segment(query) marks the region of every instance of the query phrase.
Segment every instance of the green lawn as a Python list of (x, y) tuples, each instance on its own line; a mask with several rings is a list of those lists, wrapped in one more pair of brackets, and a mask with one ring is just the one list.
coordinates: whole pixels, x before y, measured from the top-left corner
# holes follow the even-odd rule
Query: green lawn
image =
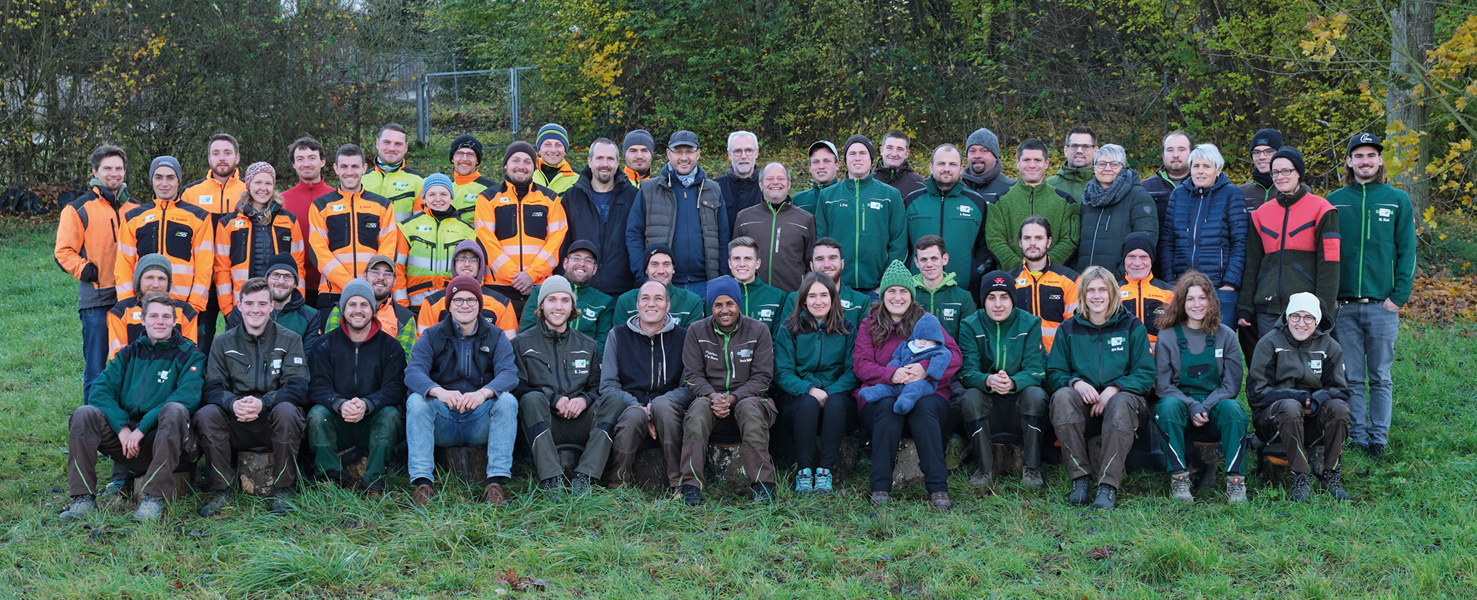
[[(0, 450), (0, 597), (50, 598), (241, 597), (493, 597), (505, 593), (561, 597), (656, 598), (726, 597), (923, 598), (1477, 598), (1477, 409), (1472, 408), (1477, 339), (1440, 329), (1402, 332), (1393, 452), (1380, 462), (1349, 454), (1344, 481), (1356, 501), (1337, 505), (1320, 493), (1307, 505), (1288, 504), (1283, 490), (1252, 479), (1249, 504), (1229, 507), (1219, 491), (1188, 507), (1170, 502), (1163, 473), (1131, 474), (1116, 512), (1096, 513), (1067, 507), (1061, 468), (1048, 466), (1049, 491), (1041, 494), (1008, 484), (997, 497), (974, 498), (960, 472), (950, 479), (956, 509), (946, 516), (926, 508), (920, 488), (899, 490), (891, 507), (874, 511), (866, 505), (864, 475), (840, 482), (841, 494), (753, 507), (738, 493), (717, 494), (702, 508), (629, 490), (551, 501), (528, 494), (526, 464), (513, 488), (521, 494), (507, 509), (473, 504), (471, 487), (450, 486), (426, 509), (410, 508), (404, 473), (395, 475), (385, 501), (372, 503), (351, 492), (311, 483), (299, 496), (299, 510), (284, 519), (271, 516), (264, 503), (238, 497), (235, 510), (210, 521), (195, 516), (203, 494), (172, 505), (161, 523), (138, 526), (121, 513), (102, 513), (79, 525), (55, 519), (67, 500), (63, 470), (66, 417), (80, 399), (80, 345), (74, 282), (56, 268), (50, 255), (53, 225), (0, 223), (0, 243), (9, 264), (0, 274), (0, 424), (5, 441)], [(516, 591), (497, 577), (511, 569), (521, 577), (546, 580), (546, 588)]]

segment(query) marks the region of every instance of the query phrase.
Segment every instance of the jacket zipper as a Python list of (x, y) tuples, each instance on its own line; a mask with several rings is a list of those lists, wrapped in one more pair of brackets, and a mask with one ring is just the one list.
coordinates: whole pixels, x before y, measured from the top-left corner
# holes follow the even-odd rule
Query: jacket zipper
[(769, 250), (769, 254), (766, 259), (768, 267), (768, 282), (774, 281), (773, 274), (774, 256), (777, 249), (778, 238), (777, 223), (777, 218), (779, 210), (771, 208), (771, 244)]
[[(1278, 269), (1276, 298), (1282, 298), (1283, 278), (1287, 245), (1286, 235), (1288, 223), (1290, 216), (1291, 204), (1283, 207), (1283, 219), (1279, 241), (1278, 254)], [(1294, 200), (1292, 204), (1296, 204), (1297, 200)]]
[(729, 349), (729, 343), (730, 339), (729, 334), (722, 334), (724, 338), (723, 350), (725, 359), (725, 394), (731, 391), (731, 383), (733, 375), (733, 366)]
[(1360, 249), (1358, 272), (1358, 281), (1355, 290), (1355, 296), (1364, 294), (1363, 281), (1363, 266), (1365, 258), (1365, 243), (1368, 238), (1370, 229), (1370, 215), (1367, 209), (1367, 184), (1361, 184), (1361, 226)]
[(860, 268), (861, 264), (859, 255), (860, 251), (860, 231), (865, 228), (865, 212), (861, 210), (860, 187), (860, 180), (852, 180), (854, 183), (854, 208), (857, 216), (856, 221), (860, 223), (860, 226), (854, 226), (854, 286), (860, 287)]

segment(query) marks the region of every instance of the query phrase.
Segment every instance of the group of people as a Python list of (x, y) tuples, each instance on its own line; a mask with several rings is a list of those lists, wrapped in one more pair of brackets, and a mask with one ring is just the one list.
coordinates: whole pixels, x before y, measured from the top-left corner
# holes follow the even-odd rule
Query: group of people
[[(270, 447), (274, 512), (289, 510), (300, 459), (313, 475), (382, 495), (387, 461), (404, 440), (414, 504), (434, 498), (435, 447), (486, 445), (485, 502), (504, 504), (518, 440), (530, 449), (540, 489), (628, 486), (640, 450), (661, 448), (671, 489), (689, 504), (702, 504), (706, 448), (715, 437), (736, 440), (757, 502), (777, 497), (770, 435), (792, 436), (798, 465), (795, 493), (830, 493), (843, 436), (859, 427), (871, 446), (870, 500), (888, 503), (899, 443), (912, 436), (931, 504), (948, 511), (947, 473), (971, 453), (979, 462), (969, 484), (993, 490), (995, 434), (1018, 433), (1024, 446), (1023, 485), (1043, 489), (1042, 452), (1049, 421), (1071, 484), (1070, 503), (1113, 508), (1130, 448), (1152, 418), (1164, 445), (1172, 496), (1193, 502), (1185, 440), (1220, 441), (1229, 501), (1244, 501), (1249, 422), (1262, 442), (1282, 444), (1290, 465), (1292, 499), (1309, 498), (1314, 446), (1324, 447), (1320, 476), (1328, 493), (1342, 499), (1341, 456), (1346, 441), (1378, 457), (1388, 444), (1398, 310), (1410, 297), (1415, 261), (1414, 217), (1408, 195), (1387, 184), (1380, 139), (1364, 132), (1348, 141), (1342, 187), (1324, 199), (1305, 185), (1303, 156), (1274, 130), (1257, 131), (1250, 145), (1253, 181), (1231, 185), (1220, 150), (1177, 130), (1163, 138), (1162, 169), (1140, 181), (1121, 145), (1101, 144), (1088, 126), (1069, 131), (1055, 175), (1047, 145), (1027, 138), (1014, 151), (1019, 181), (1004, 176), (999, 138), (986, 128), (932, 150), (926, 179), (911, 168), (909, 135), (890, 130), (880, 150), (863, 135), (809, 147), (810, 187), (796, 192), (786, 164), (760, 164), (757, 135), (739, 130), (727, 137), (728, 173), (709, 178), (696, 134), (678, 130), (667, 139), (665, 166), (654, 171), (655, 138), (643, 129), (590, 143), (584, 170), (569, 165), (570, 135), (556, 123), (504, 148), (500, 181), (482, 174), (484, 146), (468, 134), (449, 146), (450, 176), (409, 169), (405, 128), (390, 123), (377, 136), (374, 161), (350, 143), (329, 156), (316, 140), (302, 137), (287, 149), (298, 184), (281, 192), (273, 165), (255, 162), (238, 178), (239, 144), (224, 132), (209, 139), (207, 177), (186, 185), (180, 160), (164, 155), (149, 162), (147, 201), (128, 190), (125, 150), (106, 144), (92, 153), (90, 191), (62, 209), (55, 250), (58, 265), (78, 280), (84, 356), (84, 404), (70, 416), (67, 473), (72, 503), (61, 517), (78, 519), (143, 477), (137, 518), (158, 519), (180, 463), (205, 455), (213, 495), (199, 513), (212, 516), (232, 502), (235, 451)], [(347, 480), (341, 453), (361, 450), (368, 464), (359, 481)], [(99, 490), (95, 469), (99, 451), (114, 459), (112, 479)], [(571, 449), (581, 456), (567, 483), (558, 455)], [(1103, 439), (1099, 460), (1088, 457), (1087, 438)], [(330, 157), (338, 187), (323, 179)], [(1237, 400), (1245, 381), (1251, 415)]]

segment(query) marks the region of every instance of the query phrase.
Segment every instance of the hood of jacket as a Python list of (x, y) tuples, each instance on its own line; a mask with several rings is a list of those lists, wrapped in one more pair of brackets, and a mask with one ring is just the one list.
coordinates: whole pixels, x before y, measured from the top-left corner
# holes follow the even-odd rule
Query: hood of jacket
[(654, 338), (662, 335), (675, 329), (677, 325), (675, 319), (668, 313), (665, 318), (662, 328), (654, 335), (649, 335), (641, 328), (640, 319), (640, 315), (634, 315), (627, 320), (626, 325), (632, 332), (647, 338)]

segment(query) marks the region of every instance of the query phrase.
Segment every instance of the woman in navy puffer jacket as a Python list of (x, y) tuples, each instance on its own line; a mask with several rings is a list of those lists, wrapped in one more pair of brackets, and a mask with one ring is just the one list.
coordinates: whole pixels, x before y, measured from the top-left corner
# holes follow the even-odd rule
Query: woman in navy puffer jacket
[(1234, 311), (1227, 312), (1227, 301), (1234, 303), (1241, 285), (1245, 261), (1249, 221), (1242, 192), (1223, 175), (1224, 160), (1216, 147), (1210, 144), (1200, 144), (1190, 154), (1191, 177), (1173, 191), (1161, 227), (1158, 258), (1164, 279), (1172, 282), (1180, 275), (1190, 270), (1196, 270), (1208, 276), (1217, 289), (1217, 294), (1222, 303), (1223, 322), (1234, 323)]

